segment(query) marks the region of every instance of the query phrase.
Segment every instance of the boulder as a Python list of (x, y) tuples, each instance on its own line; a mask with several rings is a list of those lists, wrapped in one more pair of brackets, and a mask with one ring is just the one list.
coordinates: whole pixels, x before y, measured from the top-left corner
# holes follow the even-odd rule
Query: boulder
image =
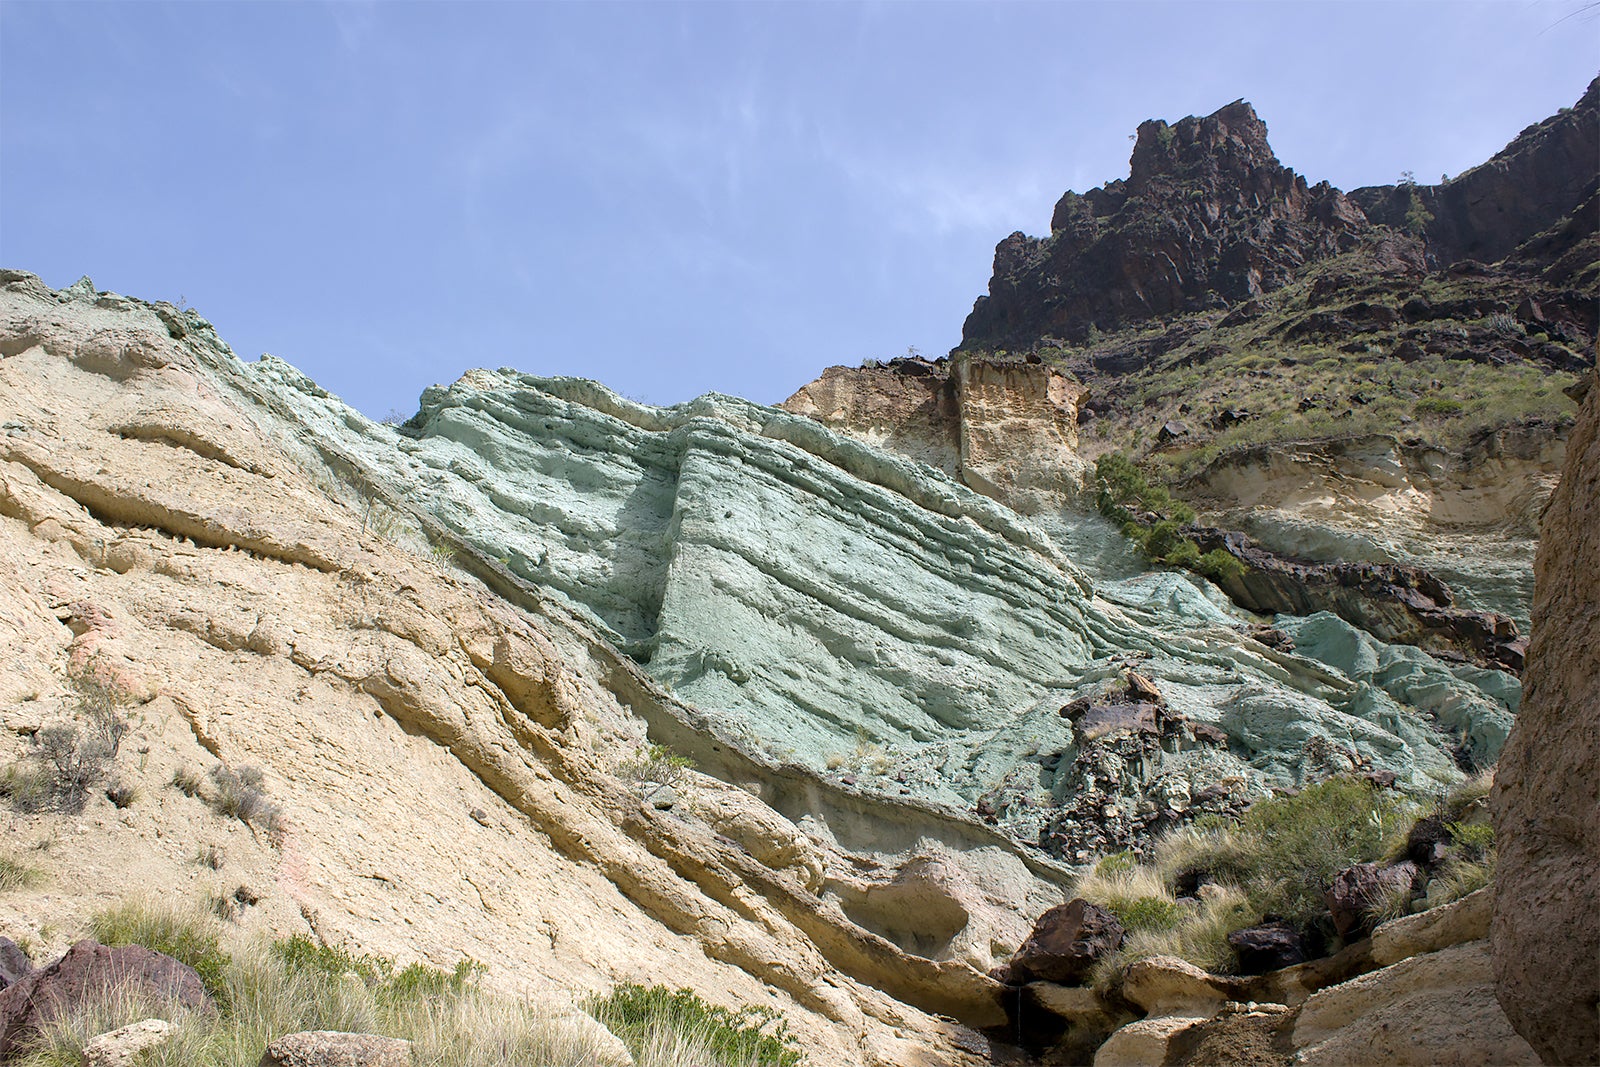
[(1240, 973), (1244, 975), (1258, 975), (1303, 963), (1308, 958), (1302, 934), (1291, 924), (1281, 921), (1274, 921), (1230, 933), (1226, 938), (1238, 956)]
[(1211, 974), (1179, 958), (1163, 955), (1137, 961), (1128, 968), (1122, 986), (1122, 996), (1152, 1016), (1183, 1016), (1191, 1018), (1210, 1018), (1228, 1001), (1240, 999), (1242, 984), (1235, 980)]
[(1594, 875), (1600, 868), (1600, 602), (1600, 389), (1589, 388), (1566, 449), (1562, 478), (1545, 512), (1536, 561), (1532, 629), (1522, 707), (1499, 764), (1490, 806), (1499, 852), (1492, 931), (1497, 994), (1515, 1028), (1551, 1063), (1600, 1063), (1600, 966), (1600, 882)]
[(1093, 1067), (1145, 1067), (1166, 1062), (1168, 1051), (1179, 1034), (1203, 1023), (1205, 1019), (1189, 1016), (1162, 1016), (1143, 1019), (1117, 1029), (1100, 1047), (1093, 1058)]
[(330, 1031), (304, 1031), (280, 1037), (269, 1044), (257, 1067), (411, 1067), (411, 1043), (405, 1040), (371, 1034)]
[(137, 1063), (142, 1053), (169, 1042), (178, 1029), (174, 1023), (158, 1018), (150, 1018), (92, 1038), (82, 1049), (82, 1067), (130, 1067)]
[(1013, 956), (1009, 965), (1016, 982), (1039, 980), (1066, 984), (1080, 982), (1095, 963), (1120, 947), (1124, 936), (1123, 928), (1115, 916), (1105, 909), (1079, 898), (1050, 909), (1040, 916), (1028, 938)]
[(32, 961), (24, 950), (9, 938), (0, 937), (0, 990), (5, 989), (24, 977), (34, 969)]
[(1418, 878), (1418, 868), (1410, 860), (1388, 866), (1370, 863), (1358, 864), (1340, 871), (1325, 894), (1325, 899), (1339, 935), (1347, 940), (1370, 930), (1372, 923), (1372, 911), (1391, 893), (1410, 890)]
[(78, 1011), (86, 1006), (109, 997), (165, 1002), (191, 1010), (209, 1010), (212, 1002), (193, 969), (175, 959), (140, 946), (110, 947), (85, 939), (72, 946), (59, 960), (28, 974), (0, 993), (0, 1062), (24, 1039), (52, 1019)]

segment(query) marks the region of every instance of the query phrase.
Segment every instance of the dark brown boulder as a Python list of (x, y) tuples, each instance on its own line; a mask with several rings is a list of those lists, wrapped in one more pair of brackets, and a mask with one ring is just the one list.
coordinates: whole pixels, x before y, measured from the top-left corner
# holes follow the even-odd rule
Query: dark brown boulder
[(1532, 628), (1521, 710), (1498, 765), (1491, 807), (1499, 855), (1491, 933), (1497, 996), (1513, 1026), (1548, 1063), (1600, 1064), (1600, 865), (1600, 389), (1589, 389), (1567, 447), (1562, 478), (1546, 510), (1536, 561)]
[(1227, 937), (1228, 944), (1233, 947), (1238, 958), (1240, 974), (1248, 976), (1260, 975), (1305, 962), (1308, 956), (1304, 939), (1299, 931), (1289, 923), (1279, 920), (1232, 932)]
[(0, 937), (0, 990), (7, 988), (26, 976), (34, 969), (32, 961), (24, 950), (8, 938)]
[(174, 1004), (190, 1010), (205, 1010), (212, 1004), (196, 972), (182, 962), (140, 946), (108, 947), (87, 939), (73, 945), (62, 957), (44, 968), (34, 970), (0, 992), (0, 1063), (13, 1056), (19, 1043), (52, 1019), (81, 1010), (85, 1005), (110, 997), (133, 997)]
[(1324, 896), (1337, 932), (1347, 941), (1370, 932), (1373, 922), (1373, 912), (1390, 893), (1412, 890), (1420, 873), (1415, 864), (1406, 861), (1389, 866), (1369, 863), (1358, 864), (1340, 871)]
[(1095, 963), (1120, 947), (1125, 933), (1121, 924), (1109, 911), (1080, 898), (1052, 908), (1041, 915), (1029, 937), (1013, 956), (1009, 964), (1013, 980), (1019, 984), (1035, 979), (1071, 985), (1080, 982)]

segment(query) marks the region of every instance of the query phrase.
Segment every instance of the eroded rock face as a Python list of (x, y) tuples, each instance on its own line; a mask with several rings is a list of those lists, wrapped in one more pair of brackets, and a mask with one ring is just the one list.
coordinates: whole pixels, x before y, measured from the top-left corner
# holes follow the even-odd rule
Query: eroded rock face
[(938, 468), (974, 489), (1023, 512), (1039, 511), (1081, 494), (1084, 465), (1077, 453), (1078, 408), (1088, 393), (1074, 378), (1043, 364), (979, 359), (929, 361), (898, 359), (883, 367), (831, 367), (780, 405), (784, 410), (810, 417), (838, 431)]
[(1570, 442), (1562, 478), (1547, 510), (1536, 566), (1537, 584), (1523, 708), (1497, 770), (1492, 809), (1499, 856), (1493, 929), (1496, 992), (1514, 1026), (1548, 1062), (1574, 1064), (1600, 1062), (1600, 896), (1595, 872), (1600, 869), (1600, 389), (1590, 387)]
[[(1512, 143), (1485, 163), (1439, 185), (1366, 187), (1352, 191), (1350, 197), (1375, 221), (1404, 227), (1414, 195), (1431, 216), (1425, 228), (1430, 252), (1443, 264), (1468, 259), (1487, 263), (1499, 260), (1535, 235), (1557, 224), (1595, 191), (1595, 159), (1600, 156), (1600, 79), (1595, 79), (1575, 105), (1523, 131)], [(1594, 214), (1591, 210), (1587, 221), (1594, 226)]]

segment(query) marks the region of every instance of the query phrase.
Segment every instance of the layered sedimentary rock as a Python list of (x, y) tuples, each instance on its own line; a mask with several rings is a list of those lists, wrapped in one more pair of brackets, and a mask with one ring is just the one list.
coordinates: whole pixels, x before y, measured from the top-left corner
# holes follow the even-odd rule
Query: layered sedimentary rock
[(1494, 824), (1500, 853), (1493, 932), (1495, 973), (1499, 999), (1515, 1027), (1549, 1063), (1582, 1064), (1600, 1061), (1600, 906), (1595, 873), (1600, 867), (1600, 393), (1592, 373), (1580, 420), (1572, 435), (1562, 478), (1546, 513), (1536, 567), (1537, 582), (1523, 712), (1501, 758), (1494, 796)]
[[(1171, 573), (1095, 581), (1041, 516), (1029, 517), (929, 466), (844, 436), (796, 414), (715, 395), (667, 410), (630, 403), (591, 382), (479, 370), (426, 393), (419, 414), (401, 429), (367, 421), (278, 359), (241, 364), (198, 316), (78, 286), (53, 293), (28, 274), (6, 273), (0, 305), (0, 544), (8, 561), (0, 613), (15, 659), (0, 700), (12, 745), (75, 708), (70, 679), (101, 673), (140, 711), (137, 776), (151, 802), (101, 820), (63, 860), (62, 884), (92, 884), (99, 870), (170, 893), (186, 884), (205, 837), (226, 842), (230, 871), (254, 887), (246, 928), (294, 932), (448, 966), (460, 952), (490, 961), (497, 981), (540, 993), (665, 974), (732, 1004), (777, 1000), (823, 1063), (970, 1062), (986, 1042), (962, 1027), (1002, 1023), (999, 987), (985, 973), (1018, 946), (1071, 877), (1058, 863), (1337, 769), (1390, 772), (1414, 786), (1453, 776), (1462, 745), (1493, 753), (1515, 700), (1515, 680), (1351, 641), (1335, 619), (1297, 634), (1297, 654), (1263, 644), (1201, 584)], [(255, 763), (286, 814), (287, 834), (274, 842), (167, 786), (176, 769)], [(1071, 403), (1045, 380), (1037, 392), (976, 380), (969, 409), (1029, 397), (1028, 432), (1066, 444)], [(94, 902), (15, 896), (15, 937), (66, 927)], [(696, 766), (655, 782), (650, 745), (664, 745)], [(963, 450), (956, 432), (955, 462), (998, 463), (992, 442)]]

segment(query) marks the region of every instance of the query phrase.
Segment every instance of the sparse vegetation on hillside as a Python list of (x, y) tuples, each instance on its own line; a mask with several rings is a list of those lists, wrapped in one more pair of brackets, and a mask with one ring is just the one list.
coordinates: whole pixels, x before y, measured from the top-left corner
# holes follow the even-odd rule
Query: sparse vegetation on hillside
[(590, 999), (585, 1008), (623, 1040), (640, 1063), (651, 1061), (652, 1049), (663, 1041), (663, 1035), (673, 1035), (669, 1040), (700, 1046), (704, 1059), (733, 1067), (794, 1067), (802, 1061), (785, 1022), (775, 1010), (764, 1006), (748, 1006), (734, 1012), (708, 1003), (689, 989), (670, 990), (665, 987), (622, 983), (607, 995)]
[[(425, 1067), (504, 1067), (508, 1064), (537, 1064), (543, 1067), (589, 1067), (604, 1060), (603, 1033), (567, 1022), (573, 1009), (491, 994), (479, 986), (483, 966), (465, 958), (449, 971), (414, 963), (401, 967), (384, 957), (356, 953), (301, 937), (224, 948), (223, 927), (200, 910), (132, 900), (96, 916), (89, 931), (107, 945), (143, 944), (195, 966), (220, 1009), (215, 1013), (191, 1013), (176, 1005), (118, 995), (55, 1021), (13, 1061), (21, 1067), (77, 1067), (88, 1038), (153, 1015), (174, 1020), (180, 1027), (172, 1042), (143, 1054), (147, 1067), (255, 1067), (266, 1045), (279, 1036), (305, 1030), (337, 1030), (401, 1037), (413, 1042), (413, 1063)], [(801, 1061), (783, 1019), (766, 1006), (735, 1011), (714, 1006), (685, 991), (623, 984), (607, 995), (590, 998), (588, 1009), (615, 1030), (641, 1067), (796, 1067)]]
[[(78, 702), (72, 722), (47, 725), (34, 734), (32, 748), (23, 759), (0, 771), (0, 792), (17, 812), (55, 811), (74, 815), (82, 811), (92, 790), (107, 779), (115, 765), (123, 738), (133, 728), (120, 695), (91, 670), (73, 680)], [(138, 794), (131, 784), (114, 782), (107, 796), (121, 808), (131, 804)]]
[(1100, 512), (1120, 527), (1124, 535), (1154, 562), (1185, 568), (1216, 580), (1243, 575), (1246, 566), (1224, 550), (1216, 549), (1203, 553), (1194, 541), (1183, 534), (1182, 527), (1195, 519), (1194, 509), (1172, 498), (1169, 489), (1153, 484), (1121, 452), (1105, 453), (1097, 461), (1098, 505)]
[(1078, 881), (1077, 894), (1115, 913), (1129, 934), (1120, 951), (1101, 962), (1091, 981), (1103, 988), (1136, 960), (1166, 953), (1219, 973), (1233, 970), (1236, 961), (1226, 935), (1274, 916), (1328, 943), (1336, 941), (1323, 898), (1336, 873), (1355, 864), (1400, 860), (1419, 824), (1430, 818), (1443, 827), (1449, 855), (1434, 871), (1422, 902), (1406, 887), (1374, 908), (1380, 920), (1407, 914), (1423, 904), (1438, 907), (1487, 883), (1493, 868), (1492, 830), (1483, 822), (1481, 799), (1491, 778), (1487, 774), (1458, 784), (1428, 804), (1375, 786), (1362, 778), (1334, 777), (1298, 793), (1259, 801), (1235, 823), (1214, 816), (1165, 834), (1142, 863), (1126, 852), (1105, 857)]

